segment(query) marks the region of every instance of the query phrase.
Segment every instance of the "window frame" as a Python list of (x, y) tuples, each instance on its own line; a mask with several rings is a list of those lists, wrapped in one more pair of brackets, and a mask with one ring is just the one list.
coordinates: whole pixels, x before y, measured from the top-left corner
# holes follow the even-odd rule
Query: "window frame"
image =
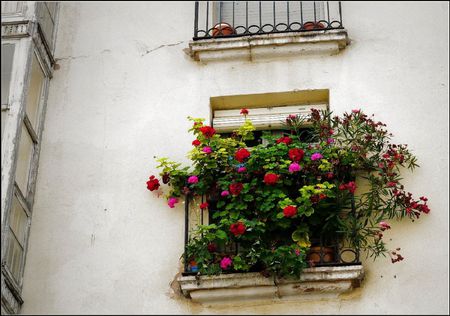
[[(8, 115), (1, 140), (2, 152), (2, 159), (1, 222), (2, 222), (1, 243), (6, 246), (1, 248), (2, 282), (2, 309), (12, 314), (18, 313), (23, 301), (21, 295), (26, 265), (31, 223), (41, 144), (47, 104), (49, 85), (53, 70), (53, 56), (40, 32), (38, 22), (29, 22), (27, 35), (18, 37), (14, 34), (2, 36), (2, 44), (15, 44), (9, 91), (8, 103)], [(6, 258), (11, 235), (10, 226), (13, 198), (17, 198), (27, 217), (24, 229), (23, 252), (20, 261), (19, 276), (15, 278), (12, 272), (12, 267), (8, 266)], [(32, 141), (32, 151), (29, 163), (26, 192), (22, 192), (16, 182), (16, 173), (22, 129), (24, 126)], [(34, 128), (27, 114), (27, 98), (29, 92), (34, 58), (43, 74), (43, 80), (39, 94), (37, 116)], [(28, 10), (31, 20), (35, 11), (30, 13), (29, 9), (35, 9), (34, 4), (24, 3), (24, 10)], [(9, 23), (22, 23), (20, 19), (15, 19)], [(56, 36), (57, 23), (52, 36)], [(55, 10), (59, 13), (59, 4)], [(59, 16), (56, 12), (56, 23)]]

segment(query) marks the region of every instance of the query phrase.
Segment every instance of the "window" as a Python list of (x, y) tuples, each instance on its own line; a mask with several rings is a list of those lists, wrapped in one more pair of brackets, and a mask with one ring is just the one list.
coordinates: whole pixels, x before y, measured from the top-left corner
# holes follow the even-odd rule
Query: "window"
[[(21, 296), (30, 224), (31, 220), (42, 130), (49, 82), (51, 76), (55, 33), (55, 18), (58, 8), (58, 2), (36, 2), (29, 6), (24, 2), (2, 2), (2, 20), (7, 21), (7, 32), (2, 33), (1, 120), (2, 164), (2, 288), (1, 302), (2, 314), (18, 314), (23, 300)], [(34, 27), (32, 21), (37, 21), (39, 27)], [(23, 20), (25, 12), (27, 20)]]
[[(223, 22), (233, 25), (259, 25), (261, 21), (261, 25), (275, 24), (287, 24), (296, 21), (311, 22), (325, 19), (325, 6), (323, 1), (281, 1), (277, 2), (265, 1), (261, 1), (261, 19), (259, 15), (260, 9), (258, 2), (251, 2), (241, 1), (222, 1), (220, 2), (215, 2), (215, 14), (214, 19), (216, 23)], [(248, 23), (246, 20), (246, 10), (248, 13)], [(233, 5), (234, 7), (234, 17), (233, 14)]]
[(21, 1), (2, 1), (1, 4), (1, 14), (4, 15), (11, 15), (21, 13), (21, 12), (23, 8), (23, 2)]
[(2, 44), (1, 65), (1, 139), (3, 139), (3, 134), (7, 119), (9, 108), (9, 99), (10, 87), (12, 72), (13, 61), (14, 51), (15, 47), (14, 44)]
[(22, 277), (26, 252), (26, 242), (30, 219), (30, 199), (31, 185), (34, 181), (31, 170), (36, 167), (36, 163), (37, 147), (39, 143), (38, 135), (40, 127), (39, 122), (42, 110), (43, 100), (47, 79), (37, 55), (33, 53), (27, 93), (25, 100), (25, 114), (21, 125), (21, 129), (17, 157), (14, 182), (13, 196), (9, 218), (7, 238), (6, 241), (6, 254), (3, 260), (17, 285), (20, 287), (22, 283)]
[(52, 51), (53, 49), (53, 36), (55, 25), (55, 21), (58, 2), (37, 2), (37, 19), (41, 29), (46, 42), (49, 46)]
[(334, 29), (342, 29), (342, 12), (340, 2), (310, 1), (197, 1), (195, 8), (195, 21), (194, 40), (209, 38), (214, 37), (252, 35), (274, 33)]

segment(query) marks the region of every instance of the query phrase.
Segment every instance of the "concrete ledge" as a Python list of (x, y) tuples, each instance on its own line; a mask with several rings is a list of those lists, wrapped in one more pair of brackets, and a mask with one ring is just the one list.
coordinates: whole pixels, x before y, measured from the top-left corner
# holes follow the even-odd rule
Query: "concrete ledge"
[(283, 279), (277, 280), (273, 278), (267, 278), (258, 273), (248, 273), (226, 274), (215, 276), (183, 276), (178, 278), (182, 293), (186, 297), (200, 303), (223, 303), (233, 301), (242, 301), (268, 299), (284, 299), (288, 298), (307, 299), (314, 299), (335, 298), (340, 294), (351, 290), (359, 286), (364, 277), (364, 271), (362, 265), (356, 265), (354, 266), (324, 267), (309, 268), (305, 269), (299, 279)]
[(349, 40), (345, 29), (338, 29), (336, 30), (310, 31), (304, 32), (280, 33), (226, 38), (191, 41), (189, 44), (188, 53), (195, 61), (207, 62), (225, 60), (254, 60), (277, 57), (282, 57), (298, 55), (324, 54), (328, 55), (337, 53), (349, 44)]

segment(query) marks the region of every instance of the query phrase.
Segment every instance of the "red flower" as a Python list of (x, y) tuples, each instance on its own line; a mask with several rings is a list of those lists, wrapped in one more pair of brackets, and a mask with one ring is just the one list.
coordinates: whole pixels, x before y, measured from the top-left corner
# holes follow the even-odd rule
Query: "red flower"
[(243, 188), (243, 184), (241, 183), (234, 183), (230, 184), (230, 191), (232, 195), (239, 195)]
[(394, 181), (389, 181), (387, 184), (388, 187), (395, 187), (397, 183)]
[(146, 181), (148, 190), (153, 191), (158, 189), (160, 185), (159, 180), (155, 178), (155, 177), (153, 174), (151, 177), (150, 175), (149, 181)]
[(209, 252), (215, 252), (217, 249), (217, 247), (215, 243), (212, 243), (208, 244), (207, 248)]
[(200, 128), (201, 133), (206, 137), (209, 138), (213, 136), (216, 132), (215, 129), (209, 126), (204, 126)]
[(354, 191), (355, 193), (357, 187), (355, 182), (353, 181), (350, 182), (346, 184), (340, 184), (339, 186), (339, 190), (347, 190), (351, 193), (354, 194)]
[(319, 200), (325, 199), (327, 196), (326, 194), (320, 193), (319, 196)]
[(200, 204), (200, 209), (203, 209), (208, 208), (209, 204), (206, 202)]
[(230, 227), (230, 232), (236, 236), (236, 237), (240, 235), (244, 234), (244, 233), (246, 229), (245, 225), (241, 222), (236, 222), (238, 223), (231, 224)]
[(192, 145), (197, 147), (198, 146), (202, 143), (197, 139), (193, 141), (192, 144)]
[(248, 109), (244, 108), (242, 110), (241, 108), (240, 114), (244, 115), (248, 115), (249, 113)]
[(354, 194), (354, 191), (355, 193), (357, 186), (356, 188), (356, 183), (352, 181), (347, 184), (347, 189), (348, 189), (350, 193)]
[(290, 206), (286, 206), (283, 210), (283, 213), (285, 217), (292, 217), (296, 215), (297, 213), (297, 208), (295, 206), (289, 205)]
[(429, 207), (425, 204), (420, 206), (422, 212), (428, 214), (430, 211)]
[(302, 149), (298, 149), (296, 148), (294, 149), (290, 149), (289, 152), (289, 156), (292, 161), (297, 162), (302, 160), (304, 156), (304, 151)]
[(289, 137), (285, 136), (283, 137), (282, 137), (276, 140), (276, 143), (279, 144), (279, 143), (283, 143), (287, 145), (290, 145), (288, 144), (292, 143), (292, 139)]
[(240, 162), (242, 163), (244, 160), (250, 156), (250, 152), (244, 148), (240, 148), (242, 149), (237, 150), (235, 154), (235, 159)]
[(278, 175), (271, 173), (267, 173), (264, 177), (264, 183), (268, 185), (273, 185), (277, 183), (278, 179)]

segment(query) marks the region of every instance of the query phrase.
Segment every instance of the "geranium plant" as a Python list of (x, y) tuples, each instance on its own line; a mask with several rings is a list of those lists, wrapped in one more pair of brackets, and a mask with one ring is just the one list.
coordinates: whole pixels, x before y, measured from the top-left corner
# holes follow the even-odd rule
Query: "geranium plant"
[[(264, 143), (248, 149), (245, 142), (252, 140), (254, 128), (251, 121), (247, 119), (248, 109), (242, 109), (241, 114), (245, 116), (244, 124), (229, 137), (222, 137), (213, 127), (205, 125), (203, 119), (189, 118), (194, 123), (190, 131), (194, 134), (193, 149), (188, 153), (193, 165), (184, 167), (166, 158), (158, 159), (162, 182), (167, 185), (167, 198), (169, 207), (173, 207), (186, 196), (193, 198), (206, 195), (207, 202), (199, 203), (198, 208), (209, 210), (212, 221), (205, 225), (199, 225), (191, 234), (186, 248), (185, 259), (195, 263), (195, 270), (202, 274), (215, 274), (229, 272), (259, 271), (280, 276), (297, 276), (309, 265), (308, 254), (313, 238), (339, 238), (351, 243), (352, 247), (366, 252), (368, 256), (389, 255), (393, 263), (403, 259), (397, 249), (389, 251), (383, 238), (383, 232), (391, 227), (388, 220), (405, 218), (416, 219), (422, 214), (430, 211), (425, 197), (415, 198), (401, 184), (400, 172), (402, 168), (414, 169), (417, 165), (415, 156), (403, 145), (391, 144), (391, 136), (383, 123), (374, 121), (358, 109), (339, 117), (328, 111), (313, 110), (306, 121), (298, 115), (291, 115), (286, 118), (285, 125), (287, 132), (279, 138), (266, 133)], [(159, 189), (159, 180), (152, 175), (147, 183), (148, 189), (152, 191)], [(310, 127), (309, 139), (305, 142), (305, 125)]]

